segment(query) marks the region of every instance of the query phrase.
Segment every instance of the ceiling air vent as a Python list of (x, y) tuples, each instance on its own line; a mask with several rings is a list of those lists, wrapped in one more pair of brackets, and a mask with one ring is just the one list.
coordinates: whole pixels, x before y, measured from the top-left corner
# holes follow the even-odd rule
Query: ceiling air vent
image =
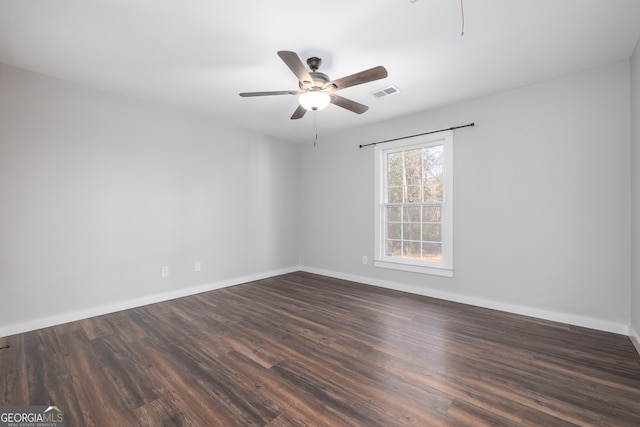
[(399, 93), (399, 89), (394, 86), (391, 86), (387, 87), (372, 93), (375, 98), (380, 98), (392, 95), (398, 93)]

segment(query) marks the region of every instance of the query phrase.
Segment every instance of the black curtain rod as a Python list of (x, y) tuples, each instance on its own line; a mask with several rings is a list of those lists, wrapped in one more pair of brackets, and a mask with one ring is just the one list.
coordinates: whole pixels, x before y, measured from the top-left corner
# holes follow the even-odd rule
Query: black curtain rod
[(360, 148), (377, 145), (378, 144), (386, 143), (409, 138), (431, 134), (445, 131), (449, 131), (461, 128), (470, 127), (475, 126), (475, 123), (469, 123), (469, 124), (451, 127), (449, 128), (431, 131), (423, 133), (406, 136), (401, 137), (372, 143), (359, 145)]

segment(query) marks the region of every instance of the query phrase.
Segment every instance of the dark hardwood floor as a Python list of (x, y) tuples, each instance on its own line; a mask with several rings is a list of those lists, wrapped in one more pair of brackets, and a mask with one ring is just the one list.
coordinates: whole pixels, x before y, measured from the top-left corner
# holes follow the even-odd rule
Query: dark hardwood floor
[(0, 405), (63, 405), (67, 426), (431, 426), (535, 426), (640, 426), (640, 359), (628, 337), (519, 316), (299, 272), (0, 339), (0, 365)]

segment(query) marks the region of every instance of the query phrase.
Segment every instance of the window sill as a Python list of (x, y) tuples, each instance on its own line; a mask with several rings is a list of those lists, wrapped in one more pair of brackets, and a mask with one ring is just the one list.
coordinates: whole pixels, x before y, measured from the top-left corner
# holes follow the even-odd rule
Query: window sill
[(446, 277), (453, 277), (453, 269), (446, 267), (438, 267), (414, 264), (416, 263), (403, 262), (399, 260), (395, 261), (381, 260), (375, 260), (374, 265), (375, 267), (391, 269), (411, 272)]

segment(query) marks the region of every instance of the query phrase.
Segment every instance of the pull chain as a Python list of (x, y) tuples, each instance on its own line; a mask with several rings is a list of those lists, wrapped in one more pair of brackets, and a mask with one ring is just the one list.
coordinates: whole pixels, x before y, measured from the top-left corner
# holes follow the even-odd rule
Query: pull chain
[(464, 15), (464, 11), (463, 0), (460, 1), (461, 7), (461, 32), (460, 36), (463, 37), (464, 35), (465, 20)]
[(317, 122), (317, 109), (314, 109), (314, 140), (313, 144), (314, 148), (316, 147), (318, 139)]

